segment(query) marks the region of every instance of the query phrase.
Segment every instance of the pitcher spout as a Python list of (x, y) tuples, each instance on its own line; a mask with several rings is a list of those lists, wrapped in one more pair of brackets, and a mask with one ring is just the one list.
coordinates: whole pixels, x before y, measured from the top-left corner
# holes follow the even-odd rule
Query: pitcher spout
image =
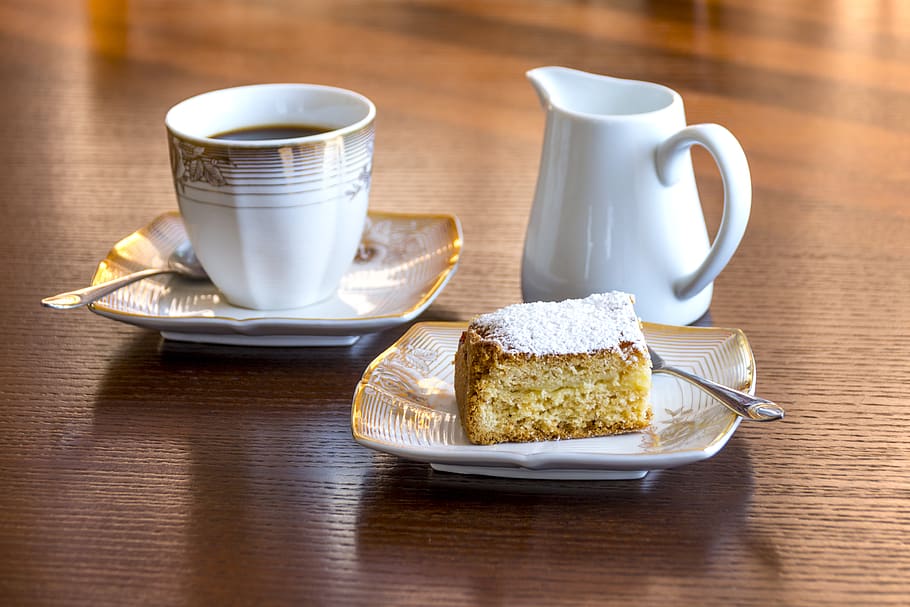
[(539, 67), (526, 72), (526, 76), (530, 82), (538, 96), (541, 106), (545, 109), (551, 105), (551, 95), (557, 84), (555, 81), (554, 71), (561, 69), (554, 67)]
[(533, 69), (526, 72), (526, 76), (534, 88), (537, 94), (542, 107), (546, 109), (554, 105), (559, 106), (566, 89), (573, 86), (572, 82), (578, 74), (584, 73), (573, 69), (555, 66), (547, 66)]

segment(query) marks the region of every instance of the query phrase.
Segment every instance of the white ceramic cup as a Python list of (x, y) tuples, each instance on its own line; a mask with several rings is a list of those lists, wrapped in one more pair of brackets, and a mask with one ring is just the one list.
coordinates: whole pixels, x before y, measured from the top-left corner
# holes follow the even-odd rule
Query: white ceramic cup
[[(305, 306), (331, 296), (355, 257), (366, 219), (371, 178), (375, 108), (368, 98), (349, 90), (313, 84), (265, 84), (223, 89), (202, 94), (177, 103), (166, 115), (172, 172), (179, 206), (193, 249), (215, 285), (232, 304), (253, 309), (287, 309)], [(231, 131), (277, 125), (318, 125), (332, 130), (315, 135), (283, 139), (231, 140), (212, 137)]]

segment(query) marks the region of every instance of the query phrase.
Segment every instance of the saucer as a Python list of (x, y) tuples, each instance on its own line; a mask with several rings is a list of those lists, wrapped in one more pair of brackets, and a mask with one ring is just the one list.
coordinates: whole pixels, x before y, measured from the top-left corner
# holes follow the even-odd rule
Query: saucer
[[(711, 457), (722, 449), (740, 424), (740, 418), (690, 384), (667, 375), (655, 375), (652, 380), (651, 402), (654, 416), (646, 431), (606, 437), (524, 443), (505, 443), (487, 446), (470, 444), (462, 429), (453, 389), (454, 355), (466, 323), (417, 323), (367, 368), (356, 390), (352, 406), (352, 430), (355, 440), (367, 447), (407, 459), (430, 463), (435, 470), (455, 473), (522, 478), (570, 480), (606, 480), (643, 478), (648, 471), (682, 466)], [(738, 329), (682, 327), (642, 323), (647, 342), (671, 364), (752, 394), (755, 386), (755, 362), (746, 336)]]
[[(165, 338), (178, 341), (239, 345), (272, 346), (333, 346), (354, 344), (361, 335), (382, 330), (414, 319), (432, 303), (451, 278), (458, 264), (462, 243), (460, 222), (452, 215), (397, 214), (373, 211), (369, 214), (360, 251), (332, 297), (316, 304), (291, 310), (267, 311), (246, 309), (230, 305), (210, 281), (188, 279), (172, 275), (149, 278), (124, 287), (90, 305), (92, 311), (107, 318), (160, 331)], [(166, 261), (173, 250), (188, 239), (180, 213), (170, 212), (158, 217), (148, 225), (118, 242), (99, 265), (92, 280), (93, 285), (148, 267), (166, 267)]]

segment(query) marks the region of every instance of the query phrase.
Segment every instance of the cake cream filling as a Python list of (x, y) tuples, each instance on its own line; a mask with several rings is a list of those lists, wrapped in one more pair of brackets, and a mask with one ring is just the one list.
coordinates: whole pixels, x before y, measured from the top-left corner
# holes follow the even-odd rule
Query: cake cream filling
[(650, 386), (650, 374), (646, 370), (639, 373), (610, 374), (583, 378), (574, 377), (570, 382), (560, 377), (547, 377), (550, 381), (534, 383), (525, 374), (522, 381), (516, 381), (523, 373), (511, 376), (509, 382), (502, 381), (503, 377), (494, 374), (478, 385), (479, 400), (491, 404), (478, 410), (480, 427), (494, 428), (504, 426), (525, 426), (547, 431), (563, 427), (584, 427), (592, 425), (613, 425), (632, 418), (642, 420), (647, 418), (650, 408), (648, 401), (642, 394), (647, 394)]

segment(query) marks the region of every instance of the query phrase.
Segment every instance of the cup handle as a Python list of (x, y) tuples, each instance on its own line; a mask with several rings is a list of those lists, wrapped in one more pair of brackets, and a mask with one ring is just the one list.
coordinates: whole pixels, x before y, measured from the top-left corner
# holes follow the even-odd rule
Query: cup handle
[(657, 148), (656, 157), (657, 174), (663, 185), (670, 186), (679, 181), (687, 170), (691, 170), (689, 148), (696, 144), (703, 146), (713, 157), (719, 168), (724, 190), (724, 206), (722, 218), (715, 238), (704, 261), (695, 271), (677, 280), (673, 286), (676, 297), (687, 299), (699, 293), (712, 282), (731, 259), (744, 234), (750, 213), (752, 193), (750, 171), (745, 154), (740, 144), (730, 131), (717, 124), (699, 124), (684, 128), (666, 140)]

